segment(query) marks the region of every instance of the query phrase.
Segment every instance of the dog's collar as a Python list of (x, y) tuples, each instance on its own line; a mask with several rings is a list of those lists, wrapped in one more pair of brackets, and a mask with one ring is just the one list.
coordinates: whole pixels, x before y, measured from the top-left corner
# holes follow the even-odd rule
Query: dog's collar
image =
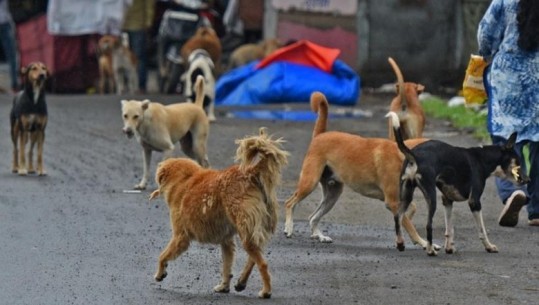
[(190, 54), (188, 58), (188, 62), (191, 62), (195, 60), (196, 58), (203, 57), (207, 58), (207, 60), (209, 60), (213, 65), (213, 62), (210, 55), (206, 50), (202, 49), (196, 49)]

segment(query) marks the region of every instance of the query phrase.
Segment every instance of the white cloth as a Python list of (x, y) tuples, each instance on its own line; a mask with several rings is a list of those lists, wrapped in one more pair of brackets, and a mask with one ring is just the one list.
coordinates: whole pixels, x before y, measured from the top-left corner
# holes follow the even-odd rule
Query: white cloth
[(127, 7), (132, 4), (132, 0), (94, 0), (90, 1), (86, 0), (49, 0), (47, 14), (47, 23), (49, 33), (55, 35), (74, 35), (97, 34), (107, 34), (120, 35), (124, 16)]

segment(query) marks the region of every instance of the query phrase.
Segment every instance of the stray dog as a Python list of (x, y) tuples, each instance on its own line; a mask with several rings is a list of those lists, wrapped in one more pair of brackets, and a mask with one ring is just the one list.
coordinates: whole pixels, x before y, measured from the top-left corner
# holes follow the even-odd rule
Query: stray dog
[(191, 241), (195, 240), (204, 243), (221, 244), (223, 263), (221, 283), (214, 287), (215, 292), (229, 293), (230, 288), (231, 270), (234, 259), (235, 246), (234, 237), (237, 233), (249, 257), (235, 287), (236, 292), (244, 290), (255, 263), (261, 275), (263, 287), (257, 296), (264, 298), (271, 298), (271, 280), (267, 264), (262, 254), (263, 247), (267, 244), (277, 225), (278, 202), (276, 196), (276, 188), (280, 183), (281, 169), (287, 162), (288, 153), (281, 149), (282, 139), (273, 140), (266, 132), (265, 128), (260, 128), (260, 136), (254, 136), (235, 141), (239, 145), (235, 158), (241, 162), (224, 170), (204, 169), (191, 160), (183, 158), (169, 159), (160, 163), (156, 173), (156, 182), (160, 187), (150, 195), (150, 200), (163, 194), (169, 207), (172, 237), (167, 247), (160, 255), (155, 280), (162, 281), (167, 275), (166, 268), (169, 261), (174, 259), (186, 251)]
[(222, 51), (221, 43), (214, 29), (210, 27), (203, 26), (203, 27), (198, 28), (194, 35), (186, 41), (184, 45), (180, 48), (180, 54), (183, 59), (186, 60), (190, 57), (191, 53), (198, 49), (203, 49), (208, 53), (216, 68), (216, 74), (220, 73), (220, 63)]
[(111, 35), (105, 35), (98, 40), (99, 56), (98, 62), (99, 64), (99, 89), (100, 93), (111, 92), (115, 90), (117, 94), (129, 93), (134, 94), (138, 87), (137, 60), (136, 56), (129, 48), (127, 39)]
[(277, 39), (273, 38), (264, 40), (257, 44), (253, 43), (247, 44), (242, 45), (235, 49), (230, 56), (228, 66), (228, 70), (230, 70), (244, 65), (250, 62), (263, 59), (265, 57), (282, 46), (282, 43)]
[[(309, 216), (312, 237), (322, 242), (332, 242), (331, 238), (322, 234), (318, 227), (319, 220), (333, 208), (346, 185), (356, 192), (368, 197), (384, 201), (387, 208), (396, 216), (399, 200), (399, 174), (404, 157), (399, 151), (395, 142), (387, 139), (375, 138), (366, 138), (342, 132), (326, 131), (328, 108), (328, 103), (324, 95), (319, 92), (314, 92), (311, 96), (311, 109), (319, 114), (313, 130), (313, 137), (304, 159), (300, 176), (295, 192), (285, 201), (286, 211), (285, 233), (287, 237), (291, 237), (293, 233), (293, 210), (296, 204), (308, 196), (319, 182), (322, 188), (323, 198), (316, 210)], [(413, 242), (423, 247), (427, 247), (427, 242), (419, 236), (411, 220), (414, 213), (414, 209), (405, 215), (403, 223)], [(412, 139), (407, 141), (407, 145), (414, 146), (427, 139)]]
[(400, 133), (398, 115), (390, 111), (387, 116), (391, 119), (399, 148), (405, 157), (400, 176), (400, 202), (398, 214), (394, 216), (397, 239), (397, 248), (401, 251), (405, 249), (400, 230), (400, 224), (403, 216), (412, 200), (414, 191), (417, 186), (425, 197), (428, 207), (427, 238), (428, 243), (426, 250), (428, 255), (433, 256), (438, 252), (432, 247), (432, 221), (436, 208), (436, 187), (442, 192), (442, 200), (445, 210), (445, 249), (446, 253), (454, 253), (454, 230), (452, 220), (452, 206), (454, 201), (463, 201), (468, 200), (469, 206), (473, 214), (480, 238), (487, 252), (498, 253), (497, 247), (489, 241), (482, 217), (480, 198), (483, 192), (486, 179), (492, 174), (519, 184), (527, 183), (530, 179), (521, 171), (518, 157), (514, 150), (514, 146), (516, 139), (516, 132), (511, 135), (506, 145), (502, 146), (493, 145), (482, 147), (463, 148), (455, 147), (441, 141), (431, 140), (422, 143), (411, 149), (404, 143)]
[[(26, 175), (29, 173), (35, 173), (33, 162), (33, 149), (37, 143), (37, 173), (41, 176), (46, 175), (43, 165), (43, 150), (45, 135), (45, 130), (48, 120), (47, 104), (45, 98), (45, 84), (49, 74), (47, 67), (42, 62), (33, 62), (21, 69), (21, 72), (24, 83), (24, 88), (16, 94), (10, 114), (11, 136), (13, 144), (13, 155), (12, 172), (21, 175)], [(24, 159), (27, 141), (30, 140), (30, 146), (28, 152), (28, 160)]]
[(184, 94), (188, 101), (192, 103), (195, 99), (194, 91), (194, 85), (199, 76), (201, 77), (205, 83), (203, 107), (210, 121), (215, 121), (216, 119), (214, 112), (215, 92), (215, 83), (214, 70), (215, 66), (208, 52), (202, 49), (195, 49), (190, 55), (188, 59), (188, 68), (184, 76)]
[[(424, 91), (424, 85), (408, 82), (404, 82), (402, 73), (394, 60), (390, 56), (388, 60), (394, 71), (397, 77), (398, 82), (396, 86), (397, 96), (392, 101), (390, 105), (390, 111), (397, 113), (400, 121), (402, 136), (404, 140), (415, 138), (421, 138), (425, 124), (425, 116), (421, 105), (417, 96)], [(395, 139), (391, 122), (389, 120), (389, 138), (394, 141)]]
[(203, 81), (197, 81), (196, 86), (196, 103), (179, 103), (168, 105), (164, 105), (146, 100), (142, 101), (126, 100), (121, 101), (124, 126), (123, 131), (129, 139), (134, 135), (143, 148), (143, 176), (140, 182), (133, 188), (142, 190), (146, 188), (152, 151), (164, 152), (164, 159), (169, 158), (173, 152), (175, 143), (180, 142), (182, 151), (189, 157), (196, 160), (202, 167), (210, 167), (206, 152), (209, 129), (209, 122), (202, 107), (204, 85)]

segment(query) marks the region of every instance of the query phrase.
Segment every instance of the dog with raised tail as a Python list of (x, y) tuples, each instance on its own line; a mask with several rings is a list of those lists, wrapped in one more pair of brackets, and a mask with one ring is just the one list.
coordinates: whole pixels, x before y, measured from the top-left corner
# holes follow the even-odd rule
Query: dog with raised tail
[(437, 205), (436, 198), (436, 188), (442, 192), (442, 203), (445, 209), (445, 251), (450, 254), (455, 252), (454, 241), (454, 232), (452, 216), (453, 201), (467, 201), (474, 218), (480, 239), (488, 253), (498, 253), (498, 248), (489, 241), (482, 216), (482, 205), (480, 199), (485, 186), (486, 179), (493, 174), (499, 177), (507, 179), (517, 184), (525, 184), (530, 180), (520, 168), (519, 159), (513, 148), (518, 134), (513, 133), (506, 144), (502, 146), (492, 145), (481, 147), (462, 148), (453, 146), (437, 140), (429, 140), (410, 149), (404, 142), (401, 133), (398, 114), (390, 112), (386, 115), (391, 121), (396, 137), (398, 147), (405, 157), (400, 176), (400, 200), (398, 214), (394, 216), (397, 239), (397, 248), (402, 252), (405, 247), (400, 228), (404, 216), (412, 200), (414, 191), (417, 187), (421, 190), (426, 200), (428, 209), (427, 232), (427, 254), (431, 256), (437, 255), (437, 250), (433, 247), (432, 222)]
[[(21, 69), (24, 86), (23, 90), (17, 93), (13, 101), (13, 105), (10, 114), (11, 136), (13, 144), (13, 155), (12, 172), (21, 175), (25, 175), (35, 173), (33, 162), (33, 150), (37, 143), (37, 171), (38, 175), (42, 176), (46, 175), (43, 165), (43, 152), (45, 136), (45, 130), (48, 120), (48, 112), (45, 97), (45, 83), (49, 76), (49, 72), (46, 66), (41, 62), (33, 62)], [(28, 141), (30, 141), (30, 146), (27, 153), (29, 158), (25, 159), (26, 149)]]
[[(286, 218), (284, 231), (287, 237), (293, 237), (293, 213), (295, 206), (309, 195), (320, 184), (323, 196), (318, 208), (308, 217), (311, 230), (311, 237), (322, 242), (333, 242), (330, 237), (323, 234), (318, 225), (323, 216), (333, 208), (343, 191), (345, 185), (364, 196), (380, 200), (393, 215), (397, 214), (399, 199), (399, 175), (404, 157), (399, 151), (395, 142), (384, 138), (367, 138), (343, 132), (327, 131), (328, 102), (323, 94), (315, 91), (311, 96), (311, 109), (318, 114), (313, 130), (313, 137), (304, 158), (296, 190), (285, 202), (286, 212)], [(403, 224), (413, 242), (423, 247), (427, 247), (427, 241), (419, 236), (412, 220), (415, 210), (413, 206), (405, 216)], [(405, 142), (412, 147), (427, 139), (412, 139)]]
[(171, 158), (176, 143), (180, 142), (182, 151), (189, 157), (195, 160), (204, 167), (210, 167), (207, 155), (207, 141), (209, 134), (209, 121), (203, 109), (204, 83), (202, 79), (195, 84), (196, 94), (195, 103), (177, 103), (165, 105), (147, 100), (140, 101), (134, 100), (121, 100), (122, 116), (124, 126), (122, 130), (128, 138), (135, 137), (143, 149), (143, 174), (140, 182), (133, 188), (141, 190), (145, 189), (147, 184), (152, 151), (163, 152), (163, 159)]
[[(419, 100), (419, 94), (424, 91), (424, 86), (417, 83), (405, 82), (401, 71), (399, 67), (393, 58), (389, 57), (388, 60), (397, 78), (396, 90), (397, 94), (393, 99), (390, 105), (390, 111), (396, 113), (399, 119), (401, 134), (404, 140), (415, 138), (420, 138), (423, 136), (423, 132), (425, 125), (425, 115)], [(389, 139), (395, 140), (394, 132), (390, 121), (388, 123)]]
[(188, 67), (186, 73), (182, 76), (184, 83), (184, 94), (188, 102), (194, 102), (196, 98), (195, 93), (195, 84), (198, 78), (201, 78), (204, 83), (203, 102), (203, 106), (210, 122), (216, 121), (215, 112), (215, 82), (216, 84), (214, 73), (215, 66), (208, 52), (203, 49), (195, 49), (189, 56), (187, 64)]
[(234, 236), (238, 235), (244, 249), (249, 257), (235, 287), (236, 292), (244, 290), (253, 268), (256, 264), (261, 275), (263, 287), (257, 296), (270, 299), (272, 290), (271, 279), (267, 263), (262, 254), (263, 249), (276, 229), (279, 204), (276, 197), (276, 188), (280, 183), (282, 167), (287, 163), (288, 153), (281, 148), (282, 139), (271, 139), (265, 128), (261, 128), (259, 135), (247, 137), (237, 141), (236, 159), (240, 163), (222, 170), (216, 170), (203, 168), (192, 160), (184, 158), (169, 159), (159, 163), (155, 178), (158, 188), (150, 195), (150, 200), (162, 195), (168, 204), (172, 229), (172, 237), (168, 245), (160, 255), (155, 280), (162, 281), (167, 275), (166, 269), (168, 262), (176, 258), (187, 250), (192, 240), (204, 243), (221, 244), (223, 265), (221, 282), (213, 289), (217, 292), (226, 293), (230, 292), (231, 270), (234, 259), (235, 245)]

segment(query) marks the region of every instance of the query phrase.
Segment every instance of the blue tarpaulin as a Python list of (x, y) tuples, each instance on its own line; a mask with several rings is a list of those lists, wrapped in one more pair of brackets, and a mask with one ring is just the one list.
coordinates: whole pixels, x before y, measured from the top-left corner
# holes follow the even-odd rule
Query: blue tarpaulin
[(360, 80), (358, 74), (340, 60), (334, 60), (330, 74), (317, 68), (285, 61), (276, 61), (258, 70), (256, 66), (259, 62), (257, 61), (235, 69), (221, 76), (216, 85), (216, 105), (225, 105), (229, 106), (240, 105), (254, 105), (270, 103), (285, 103), (308, 102), (313, 91), (320, 91), (326, 96), (329, 103), (339, 105), (355, 105), (359, 97), (360, 91)]

